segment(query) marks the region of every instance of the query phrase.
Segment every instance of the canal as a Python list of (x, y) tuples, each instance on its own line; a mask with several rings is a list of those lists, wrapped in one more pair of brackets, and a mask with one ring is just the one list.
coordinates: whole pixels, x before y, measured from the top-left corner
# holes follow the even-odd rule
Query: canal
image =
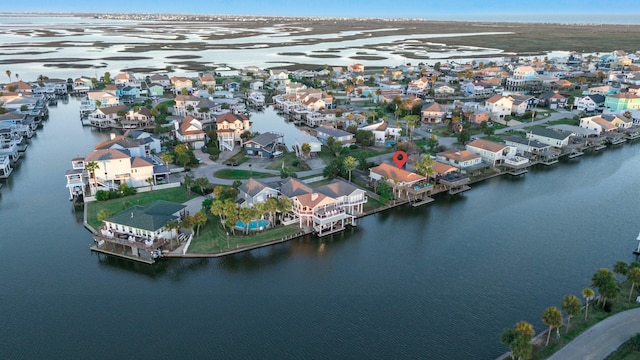
[(617, 260), (631, 261), (639, 226), (637, 222), (640, 157), (637, 144), (628, 144), (550, 167), (534, 168), (522, 178), (496, 178), (473, 186), (470, 191), (453, 197), (443, 196), (426, 208), (401, 208), (364, 218), (356, 229), (326, 239), (304, 238), (288, 243), (219, 259), (172, 260), (149, 266), (89, 252), (91, 237), (82, 225), (82, 213), (75, 212), (68, 199), (64, 174), (73, 156), (86, 154), (96, 143), (109, 137), (107, 133), (81, 127), (77, 112), (78, 104), (74, 99), (51, 110), (51, 118), (31, 141), (25, 157), (0, 191), (0, 358), (212, 358), (237, 359), (364, 358), (493, 359), (507, 349), (499, 341), (501, 331), (522, 319), (534, 324), (536, 331), (542, 331), (541, 312), (568, 294), (579, 294), (599, 267), (610, 267)]

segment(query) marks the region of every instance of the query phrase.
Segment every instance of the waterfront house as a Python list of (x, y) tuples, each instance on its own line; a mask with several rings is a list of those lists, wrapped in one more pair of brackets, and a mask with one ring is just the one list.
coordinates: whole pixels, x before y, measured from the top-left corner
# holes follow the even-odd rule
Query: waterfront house
[(441, 123), (446, 118), (447, 110), (445, 106), (435, 102), (432, 103), (424, 104), (421, 110), (421, 118), (422, 122), (431, 123)]
[(250, 131), (251, 127), (250, 121), (245, 115), (228, 112), (217, 117), (216, 122), (216, 131), (220, 146), (220, 150), (224, 150), (233, 151), (236, 145), (242, 146), (242, 139), (240, 136), (243, 132)]
[(174, 114), (180, 116), (184, 116), (193, 115), (197, 110), (197, 106), (201, 99), (198, 97), (191, 95), (180, 95), (175, 96)]
[(366, 191), (357, 187), (352, 184), (341, 179), (334, 179), (328, 184), (316, 188), (317, 192), (334, 199), (338, 202), (335, 205), (345, 210), (347, 214), (357, 216), (364, 214), (364, 205), (367, 201)]
[(120, 105), (120, 99), (114, 92), (106, 91), (89, 91), (86, 96), (84, 100), (86, 102), (85, 105), (93, 106), (93, 109), (98, 108), (110, 107)]
[(172, 239), (178, 238), (177, 229), (167, 226), (172, 221), (182, 219), (185, 215), (186, 205), (160, 200), (144, 206), (137, 205), (126, 209), (104, 220), (104, 227), (98, 231), (96, 238), (99, 247), (104, 247), (104, 242), (109, 243), (121, 248), (126, 248), (125, 255), (150, 260), (158, 256), (157, 252)]
[(433, 173), (430, 177), (436, 178), (447, 175), (447, 174), (454, 173), (458, 172), (460, 170), (458, 168), (452, 165), (435, 160), (433, 163), (432, 167)]
[(85, 168), (84, 158), (80, 157), (76, 157), (72, 159), (72, 169), (66, 171), (65, 175), (67, 180), (66, 186), (69, 190), (69, 201), (80, 196), (84, 197), (87, 184), (89, 180), (89, 176), (93, 176), (94, 174), (90, 175), (86, 173)]
[(206, 133), (203, 128), (203, 125), (201, 121), (190, 116), (186, 116), (181, 122), (174, 122), (174, 132), (176, 140), (189, 145), (193, 149), (200, 149), (205, 143)]
[(128, 110), (124, 117), (121, 121), (123, 129), (132, 129), (149, 127), (153, 126), (155, 122), (155, 118), (151, 114), (151, 110), (145, 107), (135, 107)]
[(436, 86), (434, 89), (434, 95), (437, 97), (444, 97), (452, 95), (455, 93), (455, 89), (447, 85), (439, 85), (441, 86)]
[(331, 137), (336, 141), (340, 141), (343, 145), (348, 144), (355, 142), (354, 134), (350, 133), (346, 131), (330, 127), (325, 126), (321, 126), (316, 129), (317, 133), (316, 134), (317, 138), (325, 145), (327, 144), (327, 140)]
[(23, 81), (15, 81), (17, 82), (12, 82), (8, 84), (4, 85), (3, 90), (6, 91), (17, 93), (26, 94), (31, 94), (33, 91), (33, 86)]
[(573, 134), (569, 132), (561, 131), (545, 128), (546, 127), (535, 126), (527, 133), (527, 137), (532, 140), (536, 140), (544, 144), (546, 144), (556, 148), (561, 148), (567, 146), (569, 143), (570, 138)]
[(594, 116), (590, 117), (585, 117), (580, 119), (580, 127), (586, 129), (592, 130), (599, 134), (616, 130), (618, 128), (613, 124), (606, 120), (601, 116)]
[(118, 74), (114, 77), (113, 81), (116, 86), (123, 87), (134, 87), (140, 89), (141, 85), (141, 81), (136, 78), (131, 72), (122, 72)]
[(214, 74), (207, 72), (198, 78), (198, 82), (201, 87), (210, 88), (208, 87), (215, 88), (216, 84), (216, 80)]
[(466, 83), (461, 86), (461, 91), (465, 97), (482, 98), (488, 98), (496, 94), (495, 88), (499, 83), (496, 85), (489, 81), (485, 80), (474, 80), (476, 81)]
[(527, 156), (536, 155), (551, 154), (552, 152), (551, 145), (545, 144), (538, 141), (537, 140), (527, 139), (520, 137), (514, 137), (516, 136), (505, 139), (505, 144), (511, 146), (515, 146), (517, 150), (517, 154)]
[(146, 181), (148, 179), (154, 177), (154, 166), (152, 160), (147, 158), (135, 157), (130, 156), (126, 150), (112, 149), (95, 150), (85, 155), (84, 160), (84, 165), (92, 162), (96, 162), (98, 166), (95, 175), (95, 181), (99, 189), (106, 190), (117, 189), (120, 184), (125, 183), (131, 187), (139, 187), (148, 185)]
[(397, 166), (385, 163), (379, 165), (369, 169), (369, 181), (374, 184), (376, 184), (381, 181), (387, 182), (393, 189), (394, 199), (403, 198), (408, 197), (408, 189), (412, 189), (417, 186), (421, 187), (426, 184), (426, 177), (397, 167)]
[(604, 106), (608, 109), (612, 111), (637, 110), (640, 109), (640, 96), (630, 92), (624, 92), (617, 94), (606, 96)]
[(592, 87), (583, 92), (583, 95), (601, 95), (605, 96), (612, 95), (619, 93), (620, 89), (612, 87), (607, 85), (603, 85), (603, 86)]
[(578, 111), (587, 112), (591, 112), (602, 111), (604, 107), (605, 100), (605, 96), (601, 95), (588, 95), (583, 97), (579, 97), (575, 99), (575, 106)]
[(302, 151), (302, 144), (309, 144), (310, 150), (308, 156), (312, 157), (316, 154), (320, 153), (322, 144), (319, 139), (310, 135), (306, 134), (301, 136), (296, 137), (295, 142), (293, 146), (294, 151), (295, 151), (298, 158), (302, 158), (306, 156)]
[(278, 197), (278, 190), (257, 179), (250, 178), (241, 184), (238, 188), (239, 193), (238, 198), (238, 203), (243, 207), (253, 207), (258, 203), (262, 203), (272, 197)]
[(139, 87), (127, 86), (125, 86), (120, 88), (116, 91), (116, 95), (120, 98), (121, 102), (128, 104), (134, 103), (135, 99), (136, 99), (140, 97), (141, 91)]
[(289, 77), (289, 71), (282, 69), (269, 69), (269, 76), (268, 81), (274, 88), (279, 89), (281, 88), (284, 89), (284, 86), (290, 82)]
[(483, 122), (488, 122), (490, 119), (490, 115), (488, 112), (479, 110), (481, 111), (475, 111), (475, 112), (468, 115), (468, 120), (473, 123), (477, 124), (481, 124)]
[(278, 150), (278, 145), (283, 143), (284, 134), (271, 132), (267, 132), (256, 136), (244, 142), (245, 153), (249, 156), (253, 157), (270, 158), (281, 156), (283, 152)]
[(155, 138), (152, 134), (141, 131), (133, 130), (129, 130), (123, 135), (116, 136), (116, 135), (112, 133), (109, 140), (104, 141), (98, 144), (94, 148), (94, 150), (114, 149), (127, 151), (129, 155), (136, 157), (144, 157), (148, 158), (155, 154), (160, 153), (161, 147), (161, 143), (159, 139)]
[(164, 90), (168, 90), (170, 88), (171, 84), (171, 79), (165, 74), (153, 74), (149, 76), (149, 81), (153, 84), (157, 84), (161, 85), (164, 89)]
[(0, 177), (1, 179), (5, 179), (9, 177), (13, 170), (12, 166), (11, 165), (12, 162), (9, 156), (5, 155), (0, 155)]
[(81, 76), (81, 77), (74, 79), (73, 85), (73, 89), (74, 93), (79, 94), (81, 94), (86, 93), (94, 88), (93, 80), (89, 77)]
[(517, 147), (506, 145), (483, 139), (476, 139), (466, 145), (466, 149), (471, 152), (480, 155), (483, 161), (490, 164), (494, 167), (502, 164), (506, 159), (516, 157)]
[(444, 163), (447, 163), (456, 167), (461, 170), (469, 170), (478, 165), (482, 163), (482, 156), (476, 153), (474, 153), (468, 150), (451, 150), (449, 151), (441, 152), (436, 154), (436, 159)]
[(391, 126), (385, 121), (382, 121), (377, 123), (372, 124), (361, 127), (359, 130), (371, 131), (374, 135), (376, 144), (383, 144), (388, 141), (397, 141), (400, 137), (401, 131), (401, 127)]
[(505, 80), (505, 89), (510, 92), (520, 92), (524, 94), (538, 91), (541, 88), (542, 82), (534, 68), (530, 66), (518, 66), (513, 70), (513, 74)]
[(344, 229), (346, 224), (354, 224), (355, 216), (348, 214), (345, 209), (340, 206), (337, 200), (329, 196), (313, 191), (314, 192), (297, 195), (291, 198), (292, 210), (297, 217), (301, 228), (306, 227), (311, 227), (316, 235), (321, 236), (327, 235)]
[(124, 116), (123, 113), (125, 114), (128, 109), (128, 105), (117, 105), (119, 106), (102, 107), (96, 109), (88, 115), (88, 118), (90, 125), (99, 128), (111, 128), (120, 127), (118, 123)]

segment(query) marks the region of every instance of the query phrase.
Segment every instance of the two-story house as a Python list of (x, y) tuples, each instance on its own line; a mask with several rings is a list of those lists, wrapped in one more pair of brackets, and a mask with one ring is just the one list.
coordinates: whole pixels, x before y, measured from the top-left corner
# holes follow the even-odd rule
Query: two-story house
[(483, 139), (476, 139), (466, 145), (466, 149), (471, 152), (480, 155), (483, 161), (494, 167), (500, 165), (508, 158), (512, 158), (516, 156), (517, 148), (513, 146), (506, 145)]
[(257, 179), (249, 178), (247, 181), (242, 183), (238, 188), (239, 193), (238, 198), (241, 207), (253, 207), (258, 203), (262, 203), (271, 197), (277, 198), (279, 194), (276, 189)]
[(490, 115), (491, 120), (497, 121), (498, 120), (503, 120), (506, 116), (511, 114), (513, 103), (513, 101), (508, 97), (496, 94), (490, 98), (485, 101), (485, 109)]
[(229, 112), (216, 117), (216, 130), (220, 146), (220, 150), (225, 150), (232, 151), (236, 145), (242, 146), (242, 139), (240, 135), (244, 132), (251, 130), (251, 125), (249, 119), (245, 115)]
[(421, 110), (421, 120), (426, 123), (439, 123), (443, 122), (446, 117), (447, 111), (446, 107), (436, 102), (424, 104)]
[(174, 131), (176, 139), (181, 142), (187, 144), (193, 149), (198, 149), (205, 145), (206, 132), (204, 131), (202, 122), (200, 120), (196, 119), (191, 116), (187, 116), (180, 122), (174, 122)]

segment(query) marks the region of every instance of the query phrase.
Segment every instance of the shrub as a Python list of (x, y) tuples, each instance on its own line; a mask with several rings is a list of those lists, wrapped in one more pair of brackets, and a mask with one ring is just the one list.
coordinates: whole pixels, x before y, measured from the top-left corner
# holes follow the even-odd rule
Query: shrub
[(348, 147), (352, 150), (358, 149), (358, 146), (354, 144), (352, 144)]
[(296, 159), (292, 161), (292, 166), (294, 167), (298, 167), (300, 165), (300, 161)]
[(99, 190), (96, 193), (96, 200), (99, 201), (105, 201), (110, 199), (110, 193), (109, 191)]

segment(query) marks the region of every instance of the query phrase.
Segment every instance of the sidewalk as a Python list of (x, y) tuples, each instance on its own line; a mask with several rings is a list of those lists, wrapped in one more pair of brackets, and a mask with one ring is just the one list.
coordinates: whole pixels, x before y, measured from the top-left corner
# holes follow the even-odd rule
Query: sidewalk
[(547, 360), (602, 360), (618, 349), (618, 347), (635, 335), (640, 332), (640, 308), (622, 312), (612, 316), (594, 325), (554, 354)]

